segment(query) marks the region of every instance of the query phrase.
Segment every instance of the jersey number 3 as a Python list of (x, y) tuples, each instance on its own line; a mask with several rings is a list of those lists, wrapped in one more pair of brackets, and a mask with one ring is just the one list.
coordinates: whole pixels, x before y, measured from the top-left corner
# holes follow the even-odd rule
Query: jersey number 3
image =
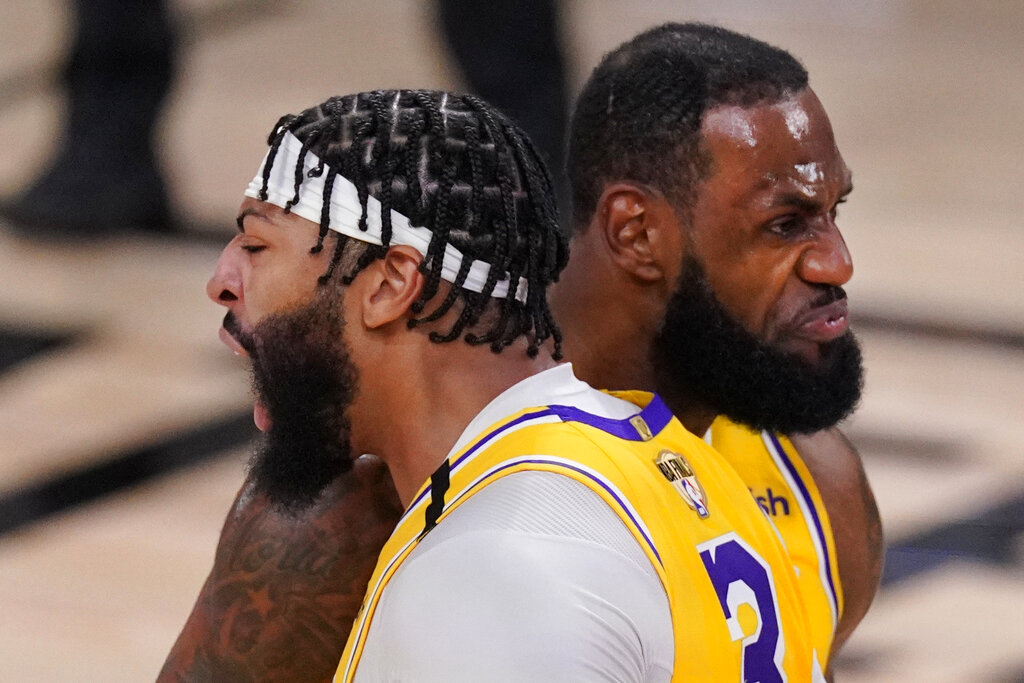
[[(734, 532), (699, 545), (698, 550), (715, 590), (727, 622), (732, 640), (742, 640), (742, 680), (751, 683), (781, 683), (787, 680), (781, 665), (785, 649), (775, 588), (768, 564)], [(756, 617), (756, 625), (752, 632), (745, 633), (740, 621), (739, 611), (742, 605), (749, 605)]]

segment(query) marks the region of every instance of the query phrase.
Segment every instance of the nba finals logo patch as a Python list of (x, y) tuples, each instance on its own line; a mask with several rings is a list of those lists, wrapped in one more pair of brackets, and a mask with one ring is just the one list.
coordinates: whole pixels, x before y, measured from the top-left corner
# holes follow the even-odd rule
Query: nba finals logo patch
[(709, 513), (706, 502), (706, 495), (693, 470), (683, 455), (668, 450), (662, 450), (655, 462), (658, 468), (692, 509), (696, 511), (701, 519), (707, 518)]

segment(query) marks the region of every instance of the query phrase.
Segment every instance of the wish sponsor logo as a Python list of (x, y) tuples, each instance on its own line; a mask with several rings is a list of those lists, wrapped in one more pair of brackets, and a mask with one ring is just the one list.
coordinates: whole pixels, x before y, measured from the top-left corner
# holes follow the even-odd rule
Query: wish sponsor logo
[(753, 488), (749, 489), (756, 502), (765, 514), (775, 517), (780, 516), (789, 516), (791, 508), (790, 500), (786, 497), (782, 495), (776, 495), (771, 487), (766, 488), (768, 489), (760, 490)]

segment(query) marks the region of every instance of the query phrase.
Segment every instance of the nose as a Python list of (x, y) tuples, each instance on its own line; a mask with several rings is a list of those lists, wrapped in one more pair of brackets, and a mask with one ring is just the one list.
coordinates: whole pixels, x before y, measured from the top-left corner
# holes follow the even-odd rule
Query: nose
[(234, 247), (234, 240), (225, 247), (218, 259), (214, 272), (206, 286), (206, 293), (211, 300), (218, 304), (230, 307), (236, 302), (241, 300), (243, 294), (241, 272), (237, 255), (238, 249)]
[(814, 240), (801, 257), (799, 264), (799, 275), (805, 281), (810, 283), (834, 286), (842, 286), (851, 279), (853, 272), (852, 259), (844, 239), (836, 225), (832, 223), (817, 234)]

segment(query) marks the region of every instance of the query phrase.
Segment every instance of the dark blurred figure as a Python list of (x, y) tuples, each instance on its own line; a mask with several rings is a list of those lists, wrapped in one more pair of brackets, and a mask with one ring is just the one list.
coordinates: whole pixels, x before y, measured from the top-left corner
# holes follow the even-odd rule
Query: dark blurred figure
[(68, 100), (66, 117), (55, 160), (25, 192), (2, 203), (0, 210), (22, 234), (31, 237), (92, 237), (131, 229), (165, 234), (174, 230), (163, 180), (154, 152), (153, 133), (160, 108), (172, 82), (176, 36), (164, 0), (77, 0), (74, 43), (61, 78)]
[[(76, 0), (75, 40), (61, 80), (69, 97), (67, 115), (54, 162), (23, 193), (0, 203), (0, 211), (23, 235), (40, 238), (91, 237), (131, 230), (166, 233), (175, 229), (152, 140), (160, 108), (172, 82), (176, 35), (164, 0)], [(561, 50), (556, 0), (439, 0), (439, 24), (470, 89), (518, 121), (542, 150), (553, 173), (562, 214), (568, 206), (567, 184), (564, 178), (564, 142), (567, 123), (567, 97), (564, 61)]]
[(518, 123), (541, 149), (552, 172), (563, 217), (567, 217), (568, 195), (564, 171), (564, 148), (567, 123), (568, 100), (557, 4), (556, 0), (439, 0), (440, 27), (470, 90), (492, 103)]

